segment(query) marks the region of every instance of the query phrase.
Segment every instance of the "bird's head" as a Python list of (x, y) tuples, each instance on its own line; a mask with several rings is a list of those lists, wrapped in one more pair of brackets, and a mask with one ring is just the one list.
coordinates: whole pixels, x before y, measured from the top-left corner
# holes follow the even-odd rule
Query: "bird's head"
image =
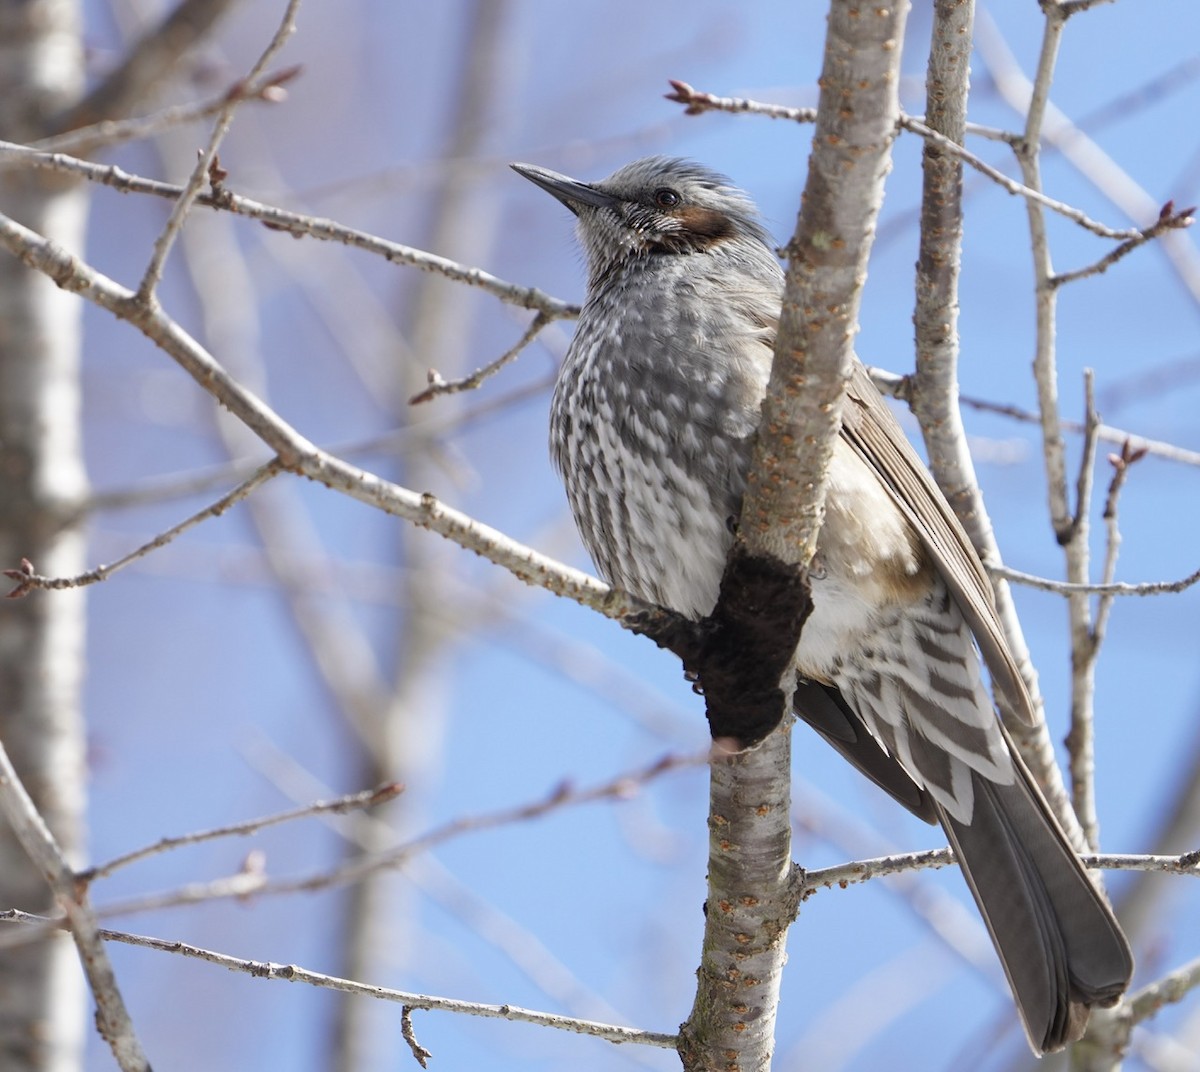
[(752, 200), (724, 176), (692, 161), (656, 156), (631, 162), (598, 183), (584, 183), (534, 165), (514, 163), (513, 169), (553, 195), (578, 217), (578, 234), (588, 256), (589, 270), (593, 280), (603, 277), (609, 269), (631, 257), (654, 255), (684, 255), (708, 253), (727, 243), (750, 241), (767, 247), (768, 239)]

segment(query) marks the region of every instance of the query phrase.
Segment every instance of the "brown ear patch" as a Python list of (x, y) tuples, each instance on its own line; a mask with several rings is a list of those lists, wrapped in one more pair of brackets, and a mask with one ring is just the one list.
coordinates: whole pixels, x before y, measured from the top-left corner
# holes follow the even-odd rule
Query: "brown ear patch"
[(656, 236), (655, 245), (659, 252), (684, 254), (703, 252), (734, 236), (734, 228), (728, 216), (716, 210), (696, 205), (684, 205), (670, 213), (679, 224), (679, 229)]
[(675, 214), (684, 229), (698, 239), (713, 243), (731, 237), (733, 233), (733, 228), (728, 216), (718, 211), (695, 205), (688, 205), (680, 208)]

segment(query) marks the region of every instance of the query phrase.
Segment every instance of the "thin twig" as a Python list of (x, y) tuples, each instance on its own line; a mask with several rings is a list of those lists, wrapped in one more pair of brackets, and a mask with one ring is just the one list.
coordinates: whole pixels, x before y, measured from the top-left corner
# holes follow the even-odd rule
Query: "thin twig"
[[(955, 863), (954, 853), (949, 847), (853, 861), (824, 868), (802, 872), (799, 877), (803, 898), (807, 899), (822, 890), (840, 888), (896, 874), (945, 867)], [(1176, 856), (1133, 854), (1084, 854), (1080, 857), (1085, 866), (1092, 869), (1137, 871), (1180, 875), (1200, 878), (1200, 860), (1194, 852)]]
[[(374, 986), (308, 970), (298, 966), (251, 960), (224, 954), (180, 942), (101, 928), (97, 933), (101, 939), (201, 960), (255, 978), (293, 982), (396, 1003), (415, 1009), (437, 1010), (473, 1016), (528, 1023), (591, 1036), (615, 1043), (628, 1043), (671, 1049), (676, 1046), (676, 1036), (530, 1010), (508, 1004), (483, 1004)], [(53, 919), (14, 909), (0, 911), (0, 921), (42, 926), (62, 924)]]
[(109, 1046), (122, 1072), (150, 1072), (150, 1066), (123, 999), (85, 888), (79, 884), (59, 845), (11, 764), (7, 751), (0, 742), (0, 808), (21, 845), (42, 875), (65, 914), (64, 925), (71, 933), (96, 1004), (96, 1022), (99, 1032)]
[(360, 809), (373, 807), (394, 798), (403, 791), (404, 787), (395, 783), (386, 783), (373, 789), (316, 802), (275, 814), (189, 834), (163, 838), (151, 845), (123, 854), (78, 874), (79, 880), (90, 883), (109, 876), (118, 870), (148, 857), (185, 846), (228, 837), (246, 836), (275, 825), (324, 814), (343, 814)]
[(818, 115), (817, 109), (785, 106), (761, 102), (743, 98), (719, 97), (710, 93), (695, 90), (691, 85), (681, 80), (668, 79), (674, 91), (664, 95), (665, 99), (685, 105), (685, 115), (692, 116), (715, 110), (735, 114), (753, 114), (803, 123), (815, 123)]
[[(579, 306), (552, 297), (536, 289), (506, 282), (480, 269), (341, 225), (331, 220), (293, 212), (234, 194), (223, 185), (218, 193), (199, 194), (195, 202), (201, 206), (229, 212), (259, 221), (270, 229), (301, 237), (335, 242), (380, 256), (391, 262), (415, 267), (488, 292), (507, 304), (542, 311), (553, 319), (578, 316)], [(125, 193), (141, 193), (172, 200), (179, 198), (185, 189), (181, 186), (133, 175), (114, 165), (99, 165), (60, 153), (42, 153), (18, 143), (0, 141), (0, 164), (10, 160), (17, 160), (31, 166), (74, 175)]]
[[(1035, 276), (1036, 328), (1036, 346), (1034, 368), (1047, 477), (1051, 522), (1056, 537), (1065, 547), (1072, 521), (1068, 498), (1065, 448), (1060, 429), (1057, 371), (1054, 348), (1056, 316), (1055, 292), (1046, 283), (1053, 275), (1045, 218), (1038, 205), (1028, 202), (1027, 209)], [(1048, 14), (1039, 56), (1037, 73), (1031, 92), (1022, 144), (1017, 149), (1017, 156), (1026, 184), (1040, 189), (1040, 141), (1042, 126), (1063, 24)]]
[[(1026, 207), (1034, 286), (1035, 336), (1034, 371), (1051, 528), (1065, 555), (1067, 580), (1075, 584), (1089, 583), (1088, 513), (1086, 503), (1075, 513), (1071, 508), (1065, 443), (1062, 432), (1056, 347), (1057, 317), (1057, 292), (1048, 282), (1054, 276), (1046, 215), (1042, 205), (1027, 200)], [(1090, 608), (1086, 594), (1068, 593), (1069, 632), (1071, 643), (1071, 730), (1068, 741), (1072, 779), (1072, 801), (1078, 806), (1092, 800), (1091, 721), (1094, 716), (1094, 663), (1090, 657)], [(1026, 115), (1023, 139), (1013, 146), (1025, 185), (1042, 190), (1041, 145), (1050, 92), (1065, 23), (1051, 4), (1043, 7), (1045, 25)], [(1065, 803), (1059, 817), (1069, 821), (1066, 827), (1078, 851), (1097, 848), (1098, 826), (1093, 808), (1072, 815)], [(1083, 481), (1090, 488), (1090, 475)]]
[(440, 395), (453, 394), (476, 389), (487, 379), (494, 375), (511, 362), (529, 345), (550, 321), (546, 313), (539, 312), (516, 343), (498, 358), (467, 376), (453, 381), (445, 381), (435, 369), (429, 369), (429, 386), (409, 399), (409, 403), (413, 405), (427, 402)]
[[(162, 231), (155, 241), (153, 251), (137, 292), (137, 301), (149, 305), (162, 275), (166, 259), (178, 236), (185, 220), (206, 181), (218, 188), (223, 174), (217, 160), (218, 149), (229, 129), (235, 113), (243, 98), (235, 96), (226, 101), (218, 112), (207, 146), (200, 152), (198, 160)], [(301, 0), (289, 0), (276, 32), (245, 78), (249, 84), (259, 77), (295, 30), (295, 19)]]
[[(37, 140), (30, 147), (43, 152), (65, 152), (84, 156), (100, 148), (152, 137), (168, 129), (215, 116), (231, 99), (277, 104), (286, 99), (285, 85), (301, 73), (298, 65), (265, 74), (251, 81), (240, 79), (221, 93), (202, 101), (170, 107), (148, 115), (118, 120), (110, 119), (71, 129), (65, 133)], [(20, 162), (10, 159), (7, 167)]]
[(671, 771), (701, 766), (708, 760), (709, 754), (705, 752), (693, 755), (666, 755), (648, 765), (593, 786), (579, 789), (564, 781), (538, 800), (485, 813), (453, 819), (428, 831), (420, 836), (381, 852), (365, 853), (335, 868), (305, 877), (275, 881), (262, 892), (272, 894), (315, 891), (352, 883), (377, 872), (402, 866), (408, 858), (463, 835), (541, 818), (559, 810), (605, 800), (619, 800), (631, 796), (642, 786)]
[[(1084, 596), (1071, 594), (1071, 647), (1073, 680), (1070, 727), (1066, 740), (1073, 807), (1088, 844), (1094, 848), (1098, 847), (1098, 818), (1095, 794), (1095, 752), (1094, 729), (1096, 647), (1090, 613)], [(1060, 542), (1067, 550), (1069, 563), (1076, 562), (1075, 569), (1086, 579), (1088, 567), (1089, 516), (1091, 507), (1097, 438), (1096, 431), (1100, 422), (1095, 405), (1094, 370), (1084, 369), (1085, 419), (1084, 443), (1077, 477), (1075, 512), (1067, 532), (1059, 535)]]
[(1064, 20), (1075, 14), (1083, 12), (1100, 4), (1116, 2), (1114, 0), (1053, 0)]
[(202, 882), (187, 883), (177, 888), (157, 893), (146, 894), (100, 905), (96, 911), (99, 918), (110, 919), (155, 911), (161, 911), (220, 900), (236, 899), (243, 902), (263, 892), (269, 882), (265, 864), (265, 854), (257, 850), (248, 854), (241, 868), (234, 874)]
[(1137, 228), (1115, 228), (1094, 220), (1082, 211), (1066, 203), (1050, 197), (1028, 183), (1018, 182), (962, 147), (938, 134), (919, 120), (905, 116), (900, 121), (901, 127), (926, 139), (960, 158), (967, 164), (994, 182), (1011, 195), (1022, 197), (1028, 202), (1039, 205), (1073, 222), (1101, 238), (1139, 243), (1146, 240)]
[(1141, 231), (1138, 236), (1126, 240), (1095, 262), (1083, 268), (1053, 275), (1048, 282), (1051, 287), (1056, 288), (1068, 283), (1104, 273), (1110, 267), (1141, 246), (1167, 232), (1186, 228), (1194, 224), (1195, 206), (1176, 211), (1173, 202), (1169, 201), (1163, 205), (1156, 223)]
[(60, 578), (45, 577), (36, 573), (32, 563), (23, 559), (20, 568), (3, 570), (3, 575), (17, 582), (16, 587), (7, 594), (7, 598), (22, 598), (35, 588), (56, 590), (80, 587), (104, 581), (127, 565), (168, 544), (180, 535), (205, 520), (219, 516), (283, 470), (277, 458), (260, 467), (246, 480), (220, 499), (110, 564), (103, 564), (76, 576)]
[[(1140, 184), (1090, 137), (1053, 104), (1044, 103), (1045, 121), (1042, 132), (1044, 149), (1054, 149), (1106, 198), (1131, 220), (1137, 223), (1151, 223), (1159, 217), (1161, 200), (1151, 196)], [(976, 55), (990, 76), (1001, 98), (1020, 115), (1028, 108), (1033, 86), (985, 10), (980, 20), (980, 32), (975, 40)], [(1195, 245), (1185, 234), (1172, 230), (1160, 235), (1160, 247), (1195, 302), (1200, 302), (1200, 256)], [(1062, 21), (1061, 13), (1049, 7), (1047, 17)]]
[(1095, 402), (1095, 378), (1093, 369), (1087, 368), (1083, 372), (1085, 402), (1083, 428), (1083, 447), (1076, 482), (1076, 505), (1067, 540), (1074, 538), (1076, 533), (1087, 531), (1087, 516), (1090, 509), (1094, 476), (1094, 466), (1100, 421)]
[(952, 865), (956, 862), (953, 852), (950, 848), (935, 849), (856, 861), (803, 872), (801, 879), (802, 898), (806, 900), (814, 894), (826, 889), (841, 888), (890, 875), (927, 869), (935, 869)]
[(127, 50), (120, 64), (107, 74), (93, 90), (52, 122), (53, 130), (73, 132), (84, 125), (125, 116), (131, 109), (152, 96), (165, 81), (179, 74), (181, 62), (196, 43), (210, 33), (217, 22), (235, 5), (234, 0), (181, 0), (164, 18), (151, 28)]
[[(898, 122), (899, 127), (920, 136), (943, 150), (957, 157), (1011, 194), (1038, 203), (1103, 238), (1130, 241), (1145, 241), (1140, 230), (1114, 228), (1094, 220), (1078, 209), (1048, 196), (1039, 190), (1011, 178), (957, 143), (932, 129), (920, 119), (901, 113)], [(815, 121), (815, 109), (793, 108), (740, 98), (725, 98), (696, 90), (684, 81), (669, 80), (675, 90), (665, 98), (686, 105), (686, 115), (696, 115), (711, 110), (740, 114), (754, 114), (806, 123)], [(1002, 132), (968, 126), (967, 132), (1010, 142), (1016, 137)]]
[[(1109, 454), (1108, 459), (1113, 468), (1113, 473), (1106, 496), (1103, 514), (1106, 530), (1106, 547), (1102, 578), (1102, 583), (1111, 584), (1114, 578), (1122, 539), (1119, 525), (1118, 502), (1131, 466), (1144, 457), (1144, 451), (1134, 450), (1127, 441), (1119, 454)], [(1093, 645), (1098, 650), (1105, 636), (1107, 624), (1114, 600), (1114, 593), (1102, 593), (1098, 600), (1092, 634)]]
[(1200, 957), (1184, 965), (1127, 997), (1126, 1001), (1133, 1024), (1144, 1021), (1155, 1015), (1166, 1005), (1178, 1002), (1200, 986)]
[(1099, 583), (1078, 583), (1055, 580), (1024, 572), (1002, 565), (987, 566), (989, 573), (996, 577), (1039, 590), (1070, 596), (1078, 595), (1125, 596), (1147, 596), (1182, 592), (1200, 582), (1200, 569), (1177, 581), (1131, 583), (1125, 582)]
[(415, 1059), (422, 1068), (427, 1068), (428, 1059), (433, 1057), (432, 1052), (420, 1045), (417, 1040), (412, 1022), (413, 1006), (406, 1005), (402, 1008), (401, 1021), (401, 1029), (402, 1037), (409, 1047)]
[(0, 242), (29, 266), (45, 273), (62, 288), (77, 293), (136, 326), (172, 358), (208, 393), (217, 399), (277, 454), (281, 465), (355, 499), (433, 531), (503, 567), (519, 579), (587, 606), (640, 632), (673, 618), (672, 614), (607, 585), (580, 571), (564, 565), (445, 505), (430, 493), (420, 494), (377, 477), (319, 449), (235, 379), (216, 360), (160, 308), (139, 303), (133, 293), (97, 271), (55, 243), (50, 242), (10, 218), (0, 215)]
[[(1097, 438), (1102, 441), (1122, 445), (1129, 441), (1136, 450), (1144, 450), (1147, 454), (1190, 466), (1200, 467), (1200, 452), (1186, 449), (1164, 441), (1150, 439), (1123, 429), (1101, 424), (1096, 431)], [(996, 402), (969, 395), (959, 395), (960, 402), (964, 405), (982, 412), (987, 412), (1010, 418), (1021, 423), (1038, 424), (1040, 420), (1037, 414), (1016, 405)], [(875, 384), (883, 394), (905, 401), (909, 400), (911, 391), (910, 377), (872, 366), (868, 370)], [(1082, 423), (1065, 420), (1061, 423), (1062, 430), (1082, 434), (1085, 429)]]

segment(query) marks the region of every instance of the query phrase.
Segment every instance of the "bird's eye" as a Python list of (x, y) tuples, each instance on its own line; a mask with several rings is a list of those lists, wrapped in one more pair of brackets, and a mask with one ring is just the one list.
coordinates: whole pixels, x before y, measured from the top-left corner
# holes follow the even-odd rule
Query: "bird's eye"
[(659, 188), (654, 195), (654, 199), (657, 206), (661, 208), (671, 208), (679, 205), (682, 199), (678, 193), (674, 190), (669, 188)]

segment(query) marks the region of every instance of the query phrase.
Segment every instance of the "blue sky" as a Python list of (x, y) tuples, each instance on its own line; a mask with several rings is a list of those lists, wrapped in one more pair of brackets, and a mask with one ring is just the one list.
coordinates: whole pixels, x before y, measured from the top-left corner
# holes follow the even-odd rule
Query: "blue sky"
[[(473, 4), (310, 0), (281, 62), (304, 64), (283, 105), (246, 107), (221, 153), (233, 190), (424, 246), (437, 193), (462, 180), (468, 198), (436, 251), (570, 300), (583, 296), (583, 278), (567, 212), (506, 167), (522, 159), (592, 180), (652, 151), (696, 158), (727, 173), (752, 194), (781, 242), (793, 229), (810, 130), (757, 117), (687, 116), (662, 98), (672, 77), (713, 93), (813, 105), (824, 29), (823, 4), (513, 2), (497, 28), (469, 160), (445, 161)], [(395, 816), (397, 842), (451, 819), (542, 799), (564, 780), (582, 788), (706, 744), (704, 715), (673, 658), (579, 608), (526, 588), (471, 556), (324, 490), (292, 483), (275, 498), (316, 617), (335, 628), (344, 613), (386, 680), (412, 661), (400, 746), (409, 790)], [(96, 861), (173, 834), (285, 809), (293, 799), (366, 787), (362, 760), (240, 507), (90, 593), (91, 852)], [(390, 884), (374, 984), (570, 1013), (671, 1031), (689, 1012), (704, 897), (706, 778), (692, 767), (666, 775), (630, 800), (566, 808), (544, 819), (457, 838)], [(195, 262), (176, 253), (162, 295), (168, 309), (317, 443), (360, 443), (414, 419), (396, 400), (400, 368), (472, 369), (507, 349), (527, 320), (486, 296), (451, 290), (422, 352), (412, 352), (416, 302), (434, 301), (415, 273), (364, 255), (198, 214)], [(881, 882), (812, 898), (792, 930), (779, 1028), (779, 1068), (876, 1069), (907, 1053), (914, 1068), (1005, 1067), (1024, 1052), (1008, 995), (957, 872), (946, 870), (899, 894)], [(1053, 98), (1156, 203), (1200, 201), (1196, 36), (1176, 31), (1178, 3), (1104, 4), (1068, 24)], [(1198, 747), (1197, 594), (1118, 602), (1098, 670), (1098, 803), (1106, 849), (1144, 851)], [(1200, 450), (1198, 305), (1158, 248), (1062, 291), (1058, 343), (1064, 415), (1082, 414), (1082, 368), (1093, 367), (1106, 421), (1149, 437)], [(547, 379), (571, 329), (561, 324), (472, 398), (434, 402), (431, 420), (471, 419), (434, 435), (427, 460), (380, 449), (353, 455), (361, 465), (441, 497), (526, 542), (586, 567), (546, 455)], [(174, 1069), (325, 1068), (336, 997), (138, 950), (115, 949), (116, 968), (153, 1061)], [(207, 398), (137, 333), (89, 309), (85, 358), (88, 465), (97, 490), (122, 489), (224, 463)], [(963, 393), (1032, 409), (1033, 298), (1024, 205), (969, 175), (960, 327)], [(910, 820), (803, 731), (796, 740), (797, 860), (808, 867), (943, 843), (941, 832)], [(337, 972), (344, 892), (148, 913), (113, 924), (241, 955)], [(1007, 563), (1057, 577), (1064, 567), (1047, 519), (1040, 451), (1028, 425), (968, 411), (981, 482)], [(418, 1014), (417, 1033), (440, 1069), (675, 1068), (675, 1058), (505, 1023)], [(909, 371), (920, 144), (900, 137), (863, 307), (859, 352), (869, 363)], [(1151, 457), (1135, 468), (1122, 500), (1121, 580), (1173, 579), (1195, 570), (1200, 471)], [(97, 190), (88, 254), (125, 284), (137, 280), (166, 207)], [(283, 5), (256, 0), (239, 8), (171, 99), (216, 92), (250, 65)], [(1058, 596), (1017, 592), (1056, 741), (1064, 736), (1069, 684), (1065, 606)], [(223, 841), (150, 860), (96, 889), (98, 903), (231, 873), (251, 843)], [(1153, 924), (1139, 937), (1140, 983), (1197, 955), (1195, 884), (1164, 878)], [(345, 849), (337, 832), (313, 820), (255, 837), (273, 877), (305, 873), (334, 863)], [(200, 496), (95, 517), (92, 558), (105, 562), (203, 504)], [(1028, 72), (1036, 61), (1042, 18), (1033, 2), (989, 5), (979, 16)], [(110, 156), (131, 171), (180, 180), (206, 133), (192, 128), (160, 149), (134, 145)], [(1118, 227), (1132, 222), (1067, 161), (1046, 157), (1047, 191)], [(920, 114), (929, 17), (919, 4), (906, 41), (904, 107)], [(397, 1008), (383, 1007), (363, 1030), (377, 1069), (404, 1063)], [(1050, 226), (1056, 267), (1081, 267), (1108, 251), (1104, 243), (1057, 219)], [(1012, 129), (1019, 123), (976, 56), (970, 119)], [(432, 578), (434, 641), (417, 652), (408, 643), (416, 570)], [(121, 52), (121, 33), (99, 2), (88, 4), (88, 41), (97, 71)], [(964, 950), (951, 953), (917, 911), (931, 901), (937, 921), (964, 919)], [(1164, 1031), (1198, 1021), (1195, 998), (1154, 1025)], [(979, 140), (978, 155), (1011, 170), (1003, 147)], [(112, 1067), (95, 1043), (88, 1067)]]

